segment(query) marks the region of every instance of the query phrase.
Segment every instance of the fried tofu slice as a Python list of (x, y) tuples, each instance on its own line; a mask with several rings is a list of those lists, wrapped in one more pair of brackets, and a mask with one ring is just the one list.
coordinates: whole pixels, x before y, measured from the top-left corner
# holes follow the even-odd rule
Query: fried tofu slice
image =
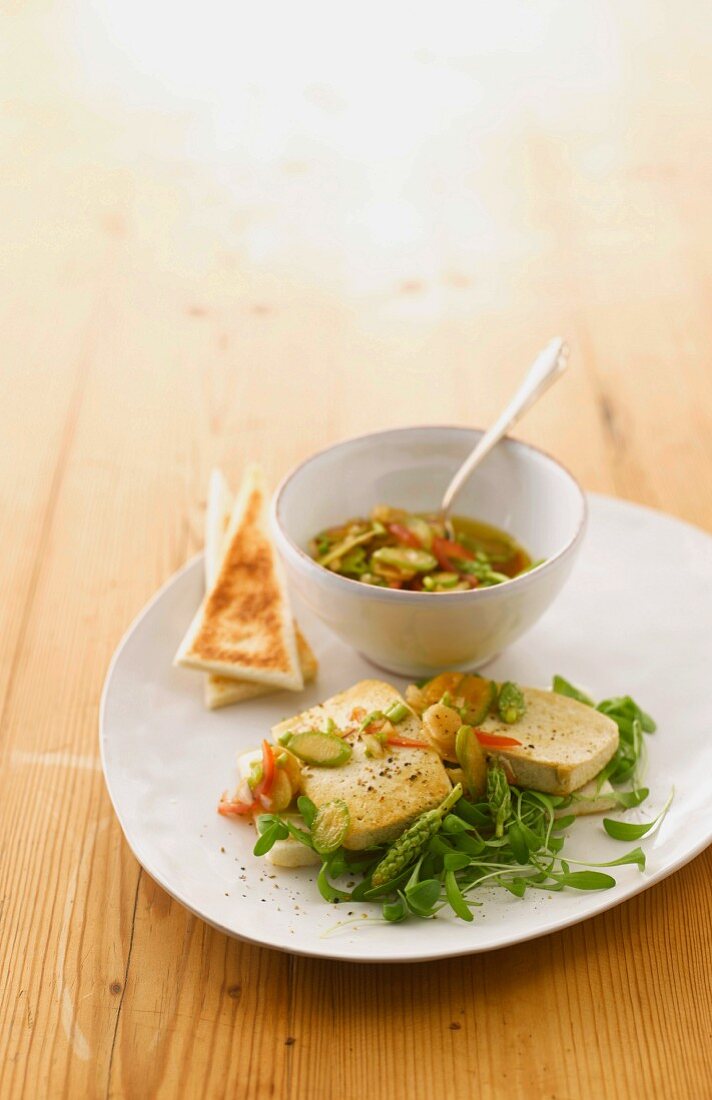
[[(232, 508), (232, 500), (228, 483), (220, 470), (214, 469), (210, 479), (205, 521), (205, 542), (204, 563), (206, 591), (211, 591), (216, 581), (225, 550), (225, 537), (229, 524)], [(210, 673), (206, 677), (204, 694), (206, 706), (211, 710), (265, 695), (275, 690), (272, 686), (247, 680)], [(304, 683), (314, 681), (318, 670), (318, 662), (308, 642), (295, 622), (297, 650)]]
[(215, 581), (202, 603), (176, 656), (176, 664), (290, 690), (302, 690), (303, 679), (283, 568), (270, 536), (264, 480), (260, 469), (252, 464), (247, 469), (235, 503), (226, 535), (226, 548)]
[(478, 726), (482, 731), (518, 739), (520, 746), (498, 748), (492, 754), (509, 762), (515, 785), (557, 795), (567, 795), (584, 786), (597, 775), (616, 752), (620, 740), (617, 725), (611, 718), (571, 698), (546, 690), (522, 688), (526, 704), (526, 711), (523, 717), (513, 725), (508, 725), (492, 714)]
[[(319, 807), (335, 799), (342, 799), (349, 807), (350, 825), (344, 841), (344, 848), (359, 850), (393, 841), (420, 814), (439, 805), (451, 789), (451, 784), (439, 755), (430, 748), (422, 733), (420, 719), (412, 712), (397, 725), (398, 736), (423, 742), (424, 748), (385, 746), (384, 756), (371, 758), (366, 755), (366, 744), (361, 736), (351, 735), (349, 741), (353, 748), (352, 758), (345, 764), (338, 767), (304, 766), (302, 778), (302, 791)], [(353, 713), (383, 711), (396, 702), (403, 702), (401, 694), (389, 684), (375, 680), (366, 680), (320, 704), (275, 726), (272, 732), (275, 739), (284, 733), (325, 729), (330, 718), (336, 726), (335, 732), (352, 729), (360, 723)]]

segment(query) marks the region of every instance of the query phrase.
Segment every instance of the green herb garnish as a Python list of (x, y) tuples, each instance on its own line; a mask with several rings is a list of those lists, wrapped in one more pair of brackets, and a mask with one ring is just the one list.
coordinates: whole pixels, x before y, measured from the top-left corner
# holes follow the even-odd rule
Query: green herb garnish
[[(348, 808), (339, 800), (319, 809), (304, 795), (297, 802), (305, 827), (299, 827), (287, 816), (263, 814), (257, 820), (259, 834), (254, 853), (264, 855), (278, 840), (291, 836), (321, 853), (323, 863), (316, 880), (320, 893), (328, 903), (380, 901), (384, 920), (397, 924), (411, 916), (429, 920), (445, 908), (462, 920), (473, 921), (474, 894), (485, 886), (499, 887), (519, 899), (529, 890), (560, 891), (564, 889), (589, 890), (611, 889), (616, 883), (608, 869), (628, 865), (645, 868), (645, 854), (639, 846), (610, 861), (592, 863), (563, 856), (567, 830), (576, 819), (567, 809), (580, 800), (580, 795), (556, 796), (511, 786), (501, 765), (490, 762), (486, 778), (486, 797), (466, 800), (458, 783), (440, 806), (423, 814), (390, 845), (355, 853), (340, 847), (348, 826)], [(630, 697), (625, 696), (598, 703), (598, 709), (618, 722), (622, 746), (604, 773), (614, 782), (634, 778), (641, 757), (644, 733), (652, 732), (656, 724)], [(604, 818), (603, 826), (609, 837), (629, 842), (650, 834), (660, 825), (672, 802), (672, 794), (654, 821), (637, 824)], [(640, 805), (649, 793), (645, 787), (615, 792), (618, 805), (625, 809)], [(561, 677), (555, 678), (555, 689), (592, 707), (593, 701)], [(399, 703), (385, 711), (368, 715), (368, 722), (376, 717), (399, 721)], [(345, 890), (334, 884), (345, 877), (362, 879)]]
[(603, 825), (608, 835), (616, 839), (625, 841), (639, 839), (655, 830), (662, 822), (672, 802), (674, 795), (673, 790), (661, 811), (653, 821), (646, 823), (633, 823), (623, 822), (608, 818), (604, 818)]
[(581, 690), (577, 688), (560, 675), (554, 675), (552, 689), (555, 693), (570, 697), (586, 705), (595, 706), (593, 699)]
[[(430, 918), (446, 908), (465, 921), (472, 920), (472, 907), (480, 904), (471, 896), (484, 885), (502, 888), (519, 899), (529, 890), (559, 891), (565, 888), (586, 890), (611, 888), (616, 880), (597, 869), (632, 864), (643, 870), (646, 856), (639, 847), (611, 861), (594, 864), (561, 857), (565, 837), (559, 834), (572, 822), (554, 816), (569, 800), (508, 786), (501, 768), (495, 768), (490, 783), (492, 801), (468, 802), (456, 787), (440, 807), (422, 816), (388, 848), (356, 853), (339, 848), (324, 855), (317, 883), (325, 901), (382, 902), (384, 919), (397, 923), (409, 917)], [(264, 814), (260, 819), (262, 849), (277, 839), (274, 823), (280, 818)], [(340, 890), (332, 880), (361, 873), (364, 879), (349, 891)], [(314, 805), (307, 800), (302, 805), (310, 817)]]

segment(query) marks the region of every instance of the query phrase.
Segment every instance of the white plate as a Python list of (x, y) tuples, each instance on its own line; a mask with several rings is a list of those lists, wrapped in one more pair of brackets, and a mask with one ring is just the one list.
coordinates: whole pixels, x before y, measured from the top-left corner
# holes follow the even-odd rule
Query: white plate
[[(195, 559), (169, 581), (133, 624), (117, 650), (108, 675), (102, 703), (100, 733), (103, 766), (110, 795), (130, 847), (149, 875), (188, 909), (222, 931), (270, 947), (307, 955), (362, 961), (415, 961), (479, 952), (510, 945), (560, 929), (612, 907), (663, 878), (698, 854), (712, 839), (711, 789), (712, 761), (712, 537), (658, 512), (601, 497), (592, 497), (590, 530), (573, 578), (552, 609), (528, 635), (489, 667), (490, 675), (547, 687), (557, 671), (600, 697), (630, 693), (658, 720), (658, 732), (647, 739), (651, 796), (643, 808), (627, 812), (626, 820), (650, 820), (675, 786), (675, 800), (659, 832), (641, 843), (647, 855), (647, 871), (625, 866), (614, 870), (617, 886), (605, 892), (528, 895), (520, 901), (500, 890), (486, 891), (470, 925), (449, 917), (391, 925), (380, 921), (378, 907), (353, 904), (326, 905), (317, 892), (312, 869), (279, 871), (251, 855), (254, 831), (244, 823), (216, 815), (219, 793), (234, 784), (236, 754), (257, 745), (275, 721), (374, 673), (374, 669), (298, 605), (296, 613), (320, 660), (319, 681), (302, 694), (283, 693), (211, 713), (203, 708), (201, 674), (172, 668), (172, 657), (202, 595), (201, 559)], [(631, 847), (606, 837), (598, 817), (575, 823), (565, 849), (573, 857), (597, 860), (613, 859)]]

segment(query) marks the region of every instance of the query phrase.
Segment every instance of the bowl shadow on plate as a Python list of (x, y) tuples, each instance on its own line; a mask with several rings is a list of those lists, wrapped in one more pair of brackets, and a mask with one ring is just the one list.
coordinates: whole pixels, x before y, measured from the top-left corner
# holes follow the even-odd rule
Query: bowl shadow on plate
[[(390, 677), (396, 677), (414, 682), (421, 678), (417, 673), (407, 674), (391, 669), (384, 665), (380, 664), (362, 652), (358, 652), (359, 657), (372, 667)], [(453, 667), (452, 671), (471, 672), (480, 671), (495, 663), (502, 655), (503, 650), (489, 657), (479, 664), (470, 664), (463, 668)]]

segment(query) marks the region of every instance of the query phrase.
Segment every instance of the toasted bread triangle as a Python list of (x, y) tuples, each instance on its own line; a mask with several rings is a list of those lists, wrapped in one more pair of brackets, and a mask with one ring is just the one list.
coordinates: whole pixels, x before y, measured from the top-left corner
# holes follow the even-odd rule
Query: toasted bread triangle
[[(204, 696), (206, 706), (210, 709), (216, 709), (259, 697), (278, 690), (272, 686), (243, 679), (236, 679), (213, 673), (206, 676)], [(318, 662), (307, 640), (295, 622), (297, 649), (304, 682), (306, 684), (315, 680), (318, 669)]]
[[(210, 590), (215, 582), (225, 550), (225, 535), (229, 524), (232, 507), (232, 497), (227, 481), (220, 470), (216, 469), (211, 473), (205, 519), (205, 545), (204, 562), (206, 591)], [(205, 679), (205, 704), (210, 709), (216, 709), (265, 695), (275, 690), (273, 686), (209, 672)], [(308, 642), (295, 622), (297, 649), (303, 677), (305, 684), (315, 679), (318, 667), (318, 663)]]
[(263, 474), (252, 464), (247, 469), (235, 503), (225, 537), (225, 551), (214, 579), (176, 655), (176, 664), (276, 687), (298, 690), (304, 685), (298, 656), (295, 630), (288, 599), (283, 569), (270, 536)]

